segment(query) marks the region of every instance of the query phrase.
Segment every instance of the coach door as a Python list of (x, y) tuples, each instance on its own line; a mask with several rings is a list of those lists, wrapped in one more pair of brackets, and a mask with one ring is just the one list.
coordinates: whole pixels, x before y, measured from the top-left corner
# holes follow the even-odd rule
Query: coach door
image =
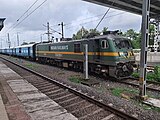
[(95, 62), (96, 60), (96, 62), (100, 61), (100, 46), (99, 39), (95, 39), (97, 40), (94, 40), (93, 47), (93, 52), (94, 56), (93, 57)]
[(28, 57), (30, 57), (30, 47), (28, 47)]

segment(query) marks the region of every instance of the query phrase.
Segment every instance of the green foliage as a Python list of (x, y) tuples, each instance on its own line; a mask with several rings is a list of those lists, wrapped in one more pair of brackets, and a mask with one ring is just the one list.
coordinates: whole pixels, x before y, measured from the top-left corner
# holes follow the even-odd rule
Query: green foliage
[(137, 38), (136, 36), (135, 40), (132, 40), (132, 44), (135, 50), (136, 49), (140, 49), (141, 41), (141, 34), (137, 34)]
[(138, 78), (139, 77), (139, 73), (135, 72), (132, 74), (133, 77)]
[[(154, 67), (154, 72), (152, 73), (147, 73), (147, 80), (151, 81), (155, 81), (160, 82), (160, 65), (158, 65)], [(133, 77), (138, 78), (139, 77), (139, 73), (135, 72), (132, 74)]]
[(138, 94), (138, 90), (126, 88), (116, 87), (115, 88), (111, 88), (112, 94), (116, 96), (121, 96), (122, 93), (137, 94)]
[(120, 96), (120, 95), (123, 91), (123, 89), (121, 88), (112, 88), (111, 91), (112, 89), (112, 94), (116, 96)]
[(81, 76), (70, 76), (69, 79), (71, 82), (77, 83), (81, 83), (82, 78), (79, 77)]
[(103, 33), (104, 31), (104, 33), (108, 31), (108, 27), (104, 27), (102, 31)]
[(154, 73), (147, 73), (147, 79), (151, 81), (155, 81), (156, 79), (156, 74)]
[(125, 36), (132, 40), (135, 40), (137, 38), (137, 34), (133, 29), (129, 29), (129, 31), (128, 29), (126, 33), (125, 31)]
[(28, 45), (28, 43), (26, 42), (24, 42), (20, 45)]
[(95, 34), (96, 36), (101, 34), (100, 33), (98, 30), (94, 29), (90, 29), (89, 32), (89, 34)]
[(158, 65), (159, 66), (155, 66), (154, 69), (154, 73), (149, 73), (147, 74), (147, 78), (148, 80), (152, 80), (155, 81), (160, 82), (160, 66)]
[(154, 36), (155, 30), (155, 26), (152, 24), (150, 24), (149, 27), (149, 45), (153, 45), (154, 44), (154, 40), (155, 34)]
[[(76, 39), (80, 39), (85, 38), (90, 35), (92, 36), (93, 35), (100, 35), (101, 32), (103, 33), (104, 32), (108, 31), (108, 27), (104, 27), (102, 31), (98, 31), (96, 29), (92, 29), (88, 30), (83, 27), (75, 34), (74, 33), (72, 38), (76, 40)], [(129, 38), (130, 39), (131, 39), (132, 44), (135, 50), (136, 49), (140, 49), (141, 45), (141, 37), (142, 39), (141, 34), (141, 30), (140, 32), (136, 32), (136, 31), (132, 29), (129, 29), (124, 33), (122, 35)], [(154, 41), (154, 37), (155, 27), (154, 25), (150, 25), (149, 28), (150, 35), (149, 38), (149, 45), (152, 45)]]
[[(97, 36), (101, 34), (100, 33), (98, 30), (94, 29), (92, 29), (88, 30), (83, 27), (75, 34), (73, 34), (72, 39), (76, 40), (79, 39), (85, 38), (90, 35), (94, 35), (93, 34)], [(103, 31), (104, 29), (105, 31), (109, 28), (104, 27)]]
[(160, 82), (160, 65), (158, 65), (154, 67), (154, 71), (155, 75), (156, 79), (155, 77), (156, 81)]
[(128, 31), (124, 33), (124, 36), (129, 38), (130, 39), (131, 39), (132, 44), (135, 49), (139, 49), (140, 48), (141, 34), (136, 32), (132, 29), (128, 29), (130, 30), (126, 30)]
[(26, 67), (33, 69), (34, 67), (34, 65), (29, 63), (28, 64), (27, 62)]
[(89, 31), (83, 27), (75, 34), (74, 33), (72, 39), (74, 39), (75, 40), (84, 38), (88, 35)]

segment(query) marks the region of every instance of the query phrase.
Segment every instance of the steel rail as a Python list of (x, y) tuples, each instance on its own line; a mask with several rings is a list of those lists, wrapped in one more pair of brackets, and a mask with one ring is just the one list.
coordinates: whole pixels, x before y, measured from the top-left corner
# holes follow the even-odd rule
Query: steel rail
[[(135, 87), (139, 87), (139, 84), (127, 82), (128, 81), (122, 80), (124, 81), (117, 81), (120, 83), (127, 84)], [(146, 86), (147, 89), (153, 91), (160, 92), (160, 89), (152, 88), (153, 87), (148, 87)], [(155, 85), (158, 84), (160, 85), (160, 82), (148, 81), (147, 82), (147, 83)], [(137, 78), (127, 78), (133, 80), (137, 80), (137, 83), (139, 79)]]
[(115, 109), (115, 108), (105, 104), (102, 102), (101, 101), (101, 100), (94, 99), (94, 98), (86, 94), (81, 92), (82, 91), (76, 90), (77, 89), (70, 87), (72, 86), (67, 86), (67, 85), (55, 80), (53, 80), (53, 79), (39, 73), (35, 71), (25, 67), (21, 65), (11, 61), (7, 59), (0, 56), (1, 59), (2, 57), (2, 59), (7, 61), (19, 67), (40, 77), (57, 85), (65, 89), (67, 89), (71, 92), (90, 102), (97, 105), (98, 106), (113, 113), (118, 116), (123, 118), (127, 120), (137, 120), (139, 119), (135, 117), (124, 112), (117, 109)]

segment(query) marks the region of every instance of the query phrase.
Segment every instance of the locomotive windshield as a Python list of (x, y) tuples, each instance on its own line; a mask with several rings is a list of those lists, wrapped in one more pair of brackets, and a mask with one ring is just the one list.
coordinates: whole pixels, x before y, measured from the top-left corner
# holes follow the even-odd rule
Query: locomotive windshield
[(127, 49), (132, 48), (132, 44), (131, 44), (130, 40), (123, 38), (115, 38), (114, 42), (115, 42), (116, 47), (120, 48), (118, 49), (125, 48), (129, 48)]

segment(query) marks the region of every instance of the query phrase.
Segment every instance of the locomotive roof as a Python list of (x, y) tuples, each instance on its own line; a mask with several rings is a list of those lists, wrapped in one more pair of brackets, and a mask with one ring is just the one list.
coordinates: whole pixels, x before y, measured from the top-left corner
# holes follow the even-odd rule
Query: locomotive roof
[[(87, 38), (76, 40), (65, 41), (55, 42), (56, 43), (62, 43), (75, 42), (86, 41), (98, 39), (108, 38), (109, 39), (120, 38), (124, 38), (126, 37), (122, 36), (116, 34), (107, 34), (109, 35), (104, 35), (96, 36), (92, 38)], [(37, 45), (43, 45), (46, 44), (44, 45), (50, 44), (54, 44), (52, 43), (40, 43)]]

